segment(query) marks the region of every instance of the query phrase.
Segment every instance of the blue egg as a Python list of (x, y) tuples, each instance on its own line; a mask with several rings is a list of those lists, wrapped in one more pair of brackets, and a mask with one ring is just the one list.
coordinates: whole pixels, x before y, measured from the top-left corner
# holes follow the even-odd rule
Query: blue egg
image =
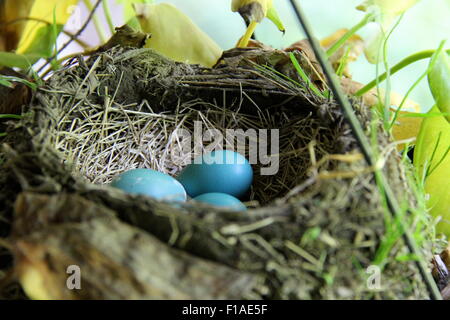
[(181, 184), (174, 178), (166, 174), (150, 169), (140, 168), (142, 169), (132, 169), (121, 174), (111, 182), (111, 186), (122, 190), (131, 194), (137, 194), (149, 196), (159, 200), (174, 201), (186, 201), (186, 192)]
[(220, 207), (223, 207), (232, 210), (240, 211), (247, 210), (246, 206), (242, 202), (236, 198), (228, 194), (222, 193), (205, 193), (207, 194), (202, 194), (192, 199), (196, 201)]
[(249, 189), (251, 185), (253, 177), (253, 171), (251, 166), (246, 158), (240, 154), (229, 150), (218, 150), (195, 158), (193, 162), (184, 168), (177, 177), (178, 181), (183, 185), (188, 195), (195, 197), (201, 194), (208, 193), (225, 193), (237, 197), (243, 196)]

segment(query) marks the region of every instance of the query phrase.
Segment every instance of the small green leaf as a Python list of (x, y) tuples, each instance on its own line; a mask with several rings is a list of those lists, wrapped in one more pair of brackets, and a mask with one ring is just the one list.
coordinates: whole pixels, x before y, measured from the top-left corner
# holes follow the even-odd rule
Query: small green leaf
[(38, 54), (18, 54), (10, 52), (0, 52), (0, 67), (4, 66), (12, 68), (16, 67), (21, 69), (26, 70), (32, 66), (33, 62), (35, 62), (41, 58)]
[(417, 255), (412, 253), (408, 253), (408, 254), (399, 255), (396, 257), (396, 261), (405, 262), (414, 261), (418, 261), (421, 259)]
[[(52, 47), (55, 41), (51, 41), (51, 35), (44, 39), (43, 35), (48, 35), (48, 30), (53, 28), (48, 26), (52, 24), (55, 20), (59, 27), (59, 31), (61, 31), (63, 25), (65, 25), (72, 13), (71, 6), (75, 6), (79, 0), (27, 0), (28, 2), (32, 2), (32, 7), (30, 12), (26, 16), (35, 18), (26, 22), (23, 31), (21, 32), (20, 39), (16, 52), (21, 54), (28, 53), (37, 53), (43, 56), (48, 56), (45, 51), (45, 49), (43, 54), (41, 48), (48, 49), (49, 43)], [(26, 2), (23, 0), (14, 0), (17, 2)], [(44, 30), (40, 28), (44, 26), (47, 26)]]
[(11, 88), (13, 88), (13, 84), (9, 81), (3, 78), (5, 77), (1, 76), (0, 77), (0, 85), (5, 86)]
[(9, 87), (13, 87), (12, 82), (16, 82), (21, 83), (29, 87), (34, 90), (38, 87), (37, 86), (36, 84), (25, 79), (19, 78), (20, 77), (8, 76), (0, 75), (0, 83)]
[[(26, 54), (33, 54), (41, 58), (45, 58), (49, 57), (53, 55), (57, 35), (63, 30), (63, 25), (54, 25), (51, 24), (40, 27), (35, 34), (35, 37), (28, 48), (23, 52)], [(31, 63), (34, 64), (37, 60), (33, 61), (32, 59)]]
[(407, 113), (400, 116), (398, 117), (403, 118), (422, 118), (437, 117), (446, 116), (450, 116), (450, 113), (447, 113), (438, 112), (434, 113), (424, 113), (426, 114), (420, 113)]
[(22, 119), (22, 115), (10, 114), (0, 114), (0, 119), (13, 119), (18, 120)]
[[(429, 85), (437, 106), (442, 113), (450, 113), (450, 60), (447, 53), (443, 49), (438, 55), (436, 60), (429, 73), (428, 78)], [(450, 116), (447, 114), (446, 119), (450, 122)]]
[(290, 56), (291, 62), (292, 62), (296, 70), (302, 79), (315, 94), (323, 98), (325, 98), (324, 94), (316, 87), (314, 83), (310, 81), (310, 80), (302, 68), (300, 64), (293, 53), (291, 51)]

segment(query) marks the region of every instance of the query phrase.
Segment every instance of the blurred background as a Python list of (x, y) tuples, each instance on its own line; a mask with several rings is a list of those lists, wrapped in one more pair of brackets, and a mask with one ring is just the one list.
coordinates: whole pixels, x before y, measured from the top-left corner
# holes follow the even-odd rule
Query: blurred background
[[(441, 40), (450, 39), (450, 0), (421, 0), (407, 12), (391, 37), (388, 50), (388, 61), (391, 66), (413, 53), (424, 50), (437, 48)], [(204, 31), (224, 49), (228, 49), (234, 46), (245, 31), (245, 25), (239, 14), (231, 12), (231, 0), (154, 0), (155, 3), (165, 2), (174, 4), (186, 14)], [(364, 17), (364, 13), (355, 9), (363, 0), (297, 0), (308, 17), (317, 38), (321, 39), (342, 28), (351, 28)], [(284, 37), (267, 18), (257, 29), (255, 34), (257, 39), (276, 48), (282, 48), (306, 37), (300, 27), (288, 0), (273, 0), (286, 29)], [(392, 77), (392, 89), (403, 96), (410, 87), (426, 69), (429, 61), (425, 60), (414, 64), (399, 72)], [(369, 64), (362, 55), (351, 67), (353, 79), (364, 84), (374, 79), (376, 74), (375, 65)], [(433, 101), (425, 78), (417, 88), (411, 93), (410, 98), (420, 104), (423, 111), (427, 111), (432, 105)], [(118, 27), (124, 23), (122, 6), (118, 0), (110, 0), (115, 23)], [(83, 40), (94, 46), (98, 45), (99, 40), (92, 24), (83, 36)], [(87, 18), (88, 10), (81, 4), (77, 10), (78, 15), (71, 18), (83, 21)], [(365, 38), (371, 33), (371, 26), (367, 26), (357, 34)], [(65, 53), (81, 51), (74, 43)], [(59, 42), (64, 43), (67, 39), (61, 38)], [(100, 9), (100, 18), (104, 19)], [(105, 21), (105, 31), (108, 29)]]

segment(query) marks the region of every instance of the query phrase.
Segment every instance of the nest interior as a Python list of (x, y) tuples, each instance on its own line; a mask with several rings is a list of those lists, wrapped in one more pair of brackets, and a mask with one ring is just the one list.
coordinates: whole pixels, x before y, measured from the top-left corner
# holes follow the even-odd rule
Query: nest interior
[[(428, 298), (427, 290), (413, 261), (398, 258), (409, 254), (399, 231), (387, 245), (386, 212), (371, 171), (361, 159), (356, 143), (337, 105), (332, 101), (315, 96), (307, 88), (274, 73), (273, 68), (302, 84), (292, 70), (286, 69), (286, 56), (279, 52), (257, 49), (228, 51), (222, 62), (212, 69), (169, 61), (151, 50), (116, 47), (85, 60), (76, 59), (54, 74), (38, 92), (27, 116), (10, 133), (3, 146), (5, 165), (2, 176), (11, 184), (2, 194), (5, 205), (1, 215), (8, 220), (4, 233), (14, 240), (11, 251), (20, 270), (42, 262), (37, 252), (44, 254), (53, 265), (64, 266), (70, 263), (91, 271), (81, 292), (70, 292), (55, 285), (49, 287), (49, 296), (61, 298), (266, 298), (273, 299)], [(190, 203), (177, 207), (145, 197), (128, 195), (107, 186), (113, 177), (128, 169), (144, 167), (175, 175), (196, 155), (213, 147), (223, 148), (260, 137), (266, 129), (267, 154), (275, 154), (279, 169), (275, 175), (260, 175), (266, 164), (254, 164), (255, 180), (245, 200), (252, 209), (247, 213), (226, 211), (203, 205)], [(378, 146), (385, 157), (385, 170), (399, 197), (410, 206), (416, 206), (407, 182), (405, 168), (388, 137), (380, 131), (377, 135)], [(204, 131), (214, 129), (226, 139), (218, 141), (207, 137), (198, 143), (181, 138), (180, 130), (194, 134), (199, 126)], [(381, 287), (374, 289), (369, 286), (365, 269), (375, 263), (383, 268)], [(355, 111), (369, 134), (372, 127), (370, 110), (354, 101)], [(427, 235), (430, 223), (426, 215), (416, 215), (404, 218)], [(59, 283), (66, 273), (46, 268), (44, 274), (49, 283)], [(431, 254), (431, 239), (424, 236), (420, 243), (426, 256)], [(226, 129), (241, 129), (238, 133), (228, 138)], [(249, 142), (240, 151), (250, 157)], [(272, 129), (277, 129), (278, 139), (271, 140)], [(199, 273), (208, 274), (200, 282)], [(129, 239), (143, 239), (136, 244)]]

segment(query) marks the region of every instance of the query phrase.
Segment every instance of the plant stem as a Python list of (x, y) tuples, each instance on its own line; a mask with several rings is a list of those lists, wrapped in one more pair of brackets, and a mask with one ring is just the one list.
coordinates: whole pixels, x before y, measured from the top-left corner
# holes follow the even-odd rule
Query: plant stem
[(294, 54), (294, 53), (291, 52), (290, 55), (291, 62), (292, 62), (296, 70), (302, 79), (313, 92), (318, 96), (325, 98), (325, 97), (314, 84), (315, 83), (312, 83), (306, 74), (301, 67), (299, 63)]
[(389, 128), (389, 130), (393, 127), (404, 103), (409, 95), (413, 90), (420, 82), (423, 78), (428, 75), (431, 69), (434, 65), (438, 55), (443, 49), (445, 42), (446, 41), (442, 41), (439, 46), (435, 53), (431, 56), (431, 61), (428, 67), (425, 72), (421, 75), (409, 89), (406, 94), (403, 98), (400, 104), (395, 112)]
[(22, 117), (22, 115), (10, 114), (0, 114), (0, 119), (15, 119), (20, 120)]
[(332, 56), (347, 40), (363, 27), (372, 20), (373, 16), (372, 14), (367, 14), (362, 20), (348, 31), (335, 43), (328, 49), (326, 53), (328, 57)]
[(243, 48), (247, 47), (248, 44), (250, 39), (254, 32), (258, 24), (258, 22), (254, 21), (251, 21), (244, 35), (240, 40), (237, 46), (239, 48)]
[(388, 34), (385, 38), (383, 44), (383, 62), (386, 72), (386, 80), (387, 78), (386, 84), (385, 97), (383, 113), (383, 119), (386, 130), (389, 126), (390, 115), (391, 93), (391, 86), (390, 75), (391, 75), (388, 61), (387, 52), (387, 46), (389, 39), (396, 28), (402, 19), (403, 17), (403, 13), (391, 29)]
[[(394, 74), (405, 67), (417, 61), (423, 60), (431, 57), (436, 50), (426, 50), (414, 54), (409, 56), (398, 63), (392, 67), (389, 71), (390, 75)], [(387, 72), (385, 72), (356, 92), (354, 96), (360, 96), (366, 93), (377, 85), (377, 83), (381, 82), (385, 80), (387, 76)], [(445, 51), (450, 55), (450, 49)]]
[[(102, 24), (97, 13), (94, 13), (93, 17), (92, 17), (95, 27), (100, 39), (101, 43), (105, 43), (107, 40)], [(90, 12), (91, 12), (94, 10), (94, 6), (92, 4), (90, 0), (83, 0), (84, 3)]]
[(108, 0), (102, 0), (103, 7), (106, 19), (111, 33), (114, 34), (115, 30), (114, 24), (112, 20), (112, 17), (110, 8)]

